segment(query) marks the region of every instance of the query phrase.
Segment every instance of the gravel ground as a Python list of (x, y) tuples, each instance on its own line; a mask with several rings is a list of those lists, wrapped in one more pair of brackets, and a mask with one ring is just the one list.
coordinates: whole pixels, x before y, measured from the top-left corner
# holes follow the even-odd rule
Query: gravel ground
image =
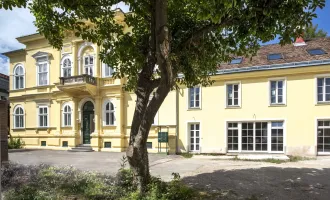
[[(224, 160), (224, 156), (220, 157), (214, 156), (196, 156), (186, 159), (179, 156), (170, 156), (155, 154), (150, 154), (150, 170), (152, 175), (160, 177), (165, 180), (171, 180), (172, 176), (172, 172), (179, 173), (184, 182), (196, 188), (219, 194), (223, 194), (221, 198), (216, 196), (212, 199), (240, 199), (261, 200), (265, 199), (270, 200), (330, 200), (330, 157), (319, 157), (315, 160), (310, 160), (277, 164), (263, 162)], [(120, 160), (125, 153), (110, 153), (100, 152), (74, 153), (63, 151), (46, 151), (39, 150), (35, 151), (30, 151), (10, 153), (9, 157), (11, 161), (29, 165), (43, 163), (62, 166), (71, 165), (79, 169), (89, 171), (97, 171), (111, 174), (115, 174), (120, 166)]]

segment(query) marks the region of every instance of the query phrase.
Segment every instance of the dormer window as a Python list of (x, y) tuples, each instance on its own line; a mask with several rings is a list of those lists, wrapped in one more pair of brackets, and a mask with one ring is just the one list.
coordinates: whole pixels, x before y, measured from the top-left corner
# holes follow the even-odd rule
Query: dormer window
[(306, 51), (311, 55), (322, 55), (327, 53), (323, 50), (319, 48), (317, 49), (310, 49)]
[(243, 59), (242, 57), (238, 58), (235, 58), (231, 60), (230, 64), (241, 64)]
[(269, 59), (267, 60), (276, 60), (283, 59), (283, 55), (280, 53), (276, 53), (274, 54), (269, 54), (267, 58)]

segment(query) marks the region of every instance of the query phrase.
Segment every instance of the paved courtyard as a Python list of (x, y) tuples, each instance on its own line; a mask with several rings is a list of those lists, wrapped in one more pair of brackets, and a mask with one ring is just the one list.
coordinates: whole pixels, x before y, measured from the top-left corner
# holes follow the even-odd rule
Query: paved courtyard
[[(150, 169), (152, 174), (161, 177), (166, 180), (170, 180), (173, 172), (179, 173), (183, 179), (183, 181), (192, 186), (213, 192), (226, 191), (228, 194), (235, 195), (235, 199), (244, 199), (253, 195), (261, 199), (268, 199), (281, 200), (290, 199), (309, 200), (311, 199), (330, 200), (330, 157), (319, 157), (315, 160), (310, 160), (278, 164), (262, 162), (223, 160), (222, 157), (214, 156), (195, 156), (189, 159), (174, 155), (169, 156), (162, 154), (150, 154)], [(70, 165), (82, 170), (104, 172), (104, 173), (115, 174), (120, 166), (121, 159), (124, 153), (88, 152), (71, 152), (63, 151), (36, 150), (32, 151), (16, 152), (8, 154), (11, 161), (23, 164), (40, 164), (42, 163), (59, 166), (66, 166)]]

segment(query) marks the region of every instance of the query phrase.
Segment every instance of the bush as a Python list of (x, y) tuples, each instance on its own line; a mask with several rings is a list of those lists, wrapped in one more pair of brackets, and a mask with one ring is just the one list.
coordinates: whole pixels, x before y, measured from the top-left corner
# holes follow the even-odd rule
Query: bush
[(21, 149), (23, 147), (24, 143), (21, 138), (16, 138), (16, 139), (11, 137), (10, 135), (10, 138), (8, 142), (8, 149)]
[(193, 154), (189, 153), (181, 153), (180, 155), (185, 158), (192, 158), (193, 156)]
[(77, 170), (71, 167), (52, 167), (45, 165), (33, 166), (29, 166), (14, 164), (10, 164), (7, 168), (2, 168), (2, 176), (1, 183), (4, 190), (5, 200), (49, 200), (47, 199), (56, 200), (68, 199), (91, 200), (175, 200), (179, 199), (182, 200), (195, 199), (198, 194), (191, 188), (182, 183), (178, 174), (173, 173), (174, 179), (169, 182), (164, 182), (159, 178), (151, 177), (150, 183), (147, 188), (147, 192), (143, 197), (137, 192), (136, 187), (133, 183), (133, 172), (129, 169), (121, 168), (115, 177), (108, 176), (103, 174), (89, 173)]

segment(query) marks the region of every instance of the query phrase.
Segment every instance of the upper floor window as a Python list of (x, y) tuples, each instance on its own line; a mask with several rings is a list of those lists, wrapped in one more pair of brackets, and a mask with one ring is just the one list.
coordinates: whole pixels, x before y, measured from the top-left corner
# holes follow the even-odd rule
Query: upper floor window
[(87, 74), (93, 76), (94, 62), (94, 56), (90, 55), (86, 56), (84, 58), (84, 74)]
[(24, 126), (24, 111), (22, 107), (21, 106), (17, 106), (14, 110), (14, 128), (23, 128)]
[(307, 52), (311, 55), (322, 55), (327, 53), (323, 50), (321, 49), (308, 49)]
[(231, 60), (230, 64), (241, 64), (243, 60), (243, 58), (241, 57), (237, 58), (235, 58)]
[(240, 106), (240, 83), (233, 83), (231, 84), (227, 84), (226, 87), (226, 92), (227, 100), (226, 98), (227, 106), (228, 107), (232, 107)]
[(106, 101), (105, 104), (104, 122), (105, 127), (106, 126), (113, 125), (115, 124), (115, 109), (113, 103), (110, 101)]
[(104, 63), (103, 66), (103, 77), (111, 77), (114, 71), (114, 69), (108, 65)]
[(64, 107), (62, 112), (63, 118), (63, 126), (71, 126), (72, 112), (72, 110), (70, 106), (71, 105), (65, 104), (64, 103)]
[(188, 89), (189, 93), (188, 95), (189, 99), (189, 108), (200, 108), (201, 95), (200, 94), (200, 87), (193, 87)]
[(330, 102), (330, 77), (324, 77), (320, 78), (317, 78), (317, 101), (320, 102)]
[(270, 60), (276, 60), (283, 59), (283, 55), (280, 53), (277, 53), (273, 54), (268, 54), (267, 59)]
[(38, 127), (48, 127), (48, 106), (39, 106), (38, 109)]
[(24, 87), (24, 69), (22, 65), (17, 65), (14, 70), (14, 89), (23, 89)]
[(285, 104), (285, 80), (271, 80), (270, 83), (270, 103), (273, 104)]
[(40, 86), (44, 85), (48, 85), (48, 63), (46, 62), (41, 62), (43, 63), (38, 63), (38, 85)]
[(73, 74), (71, 74), (72, 68), (72, 63), (70, 58), (65, 58), (62, 62), (62, 77), (69, 77)]

